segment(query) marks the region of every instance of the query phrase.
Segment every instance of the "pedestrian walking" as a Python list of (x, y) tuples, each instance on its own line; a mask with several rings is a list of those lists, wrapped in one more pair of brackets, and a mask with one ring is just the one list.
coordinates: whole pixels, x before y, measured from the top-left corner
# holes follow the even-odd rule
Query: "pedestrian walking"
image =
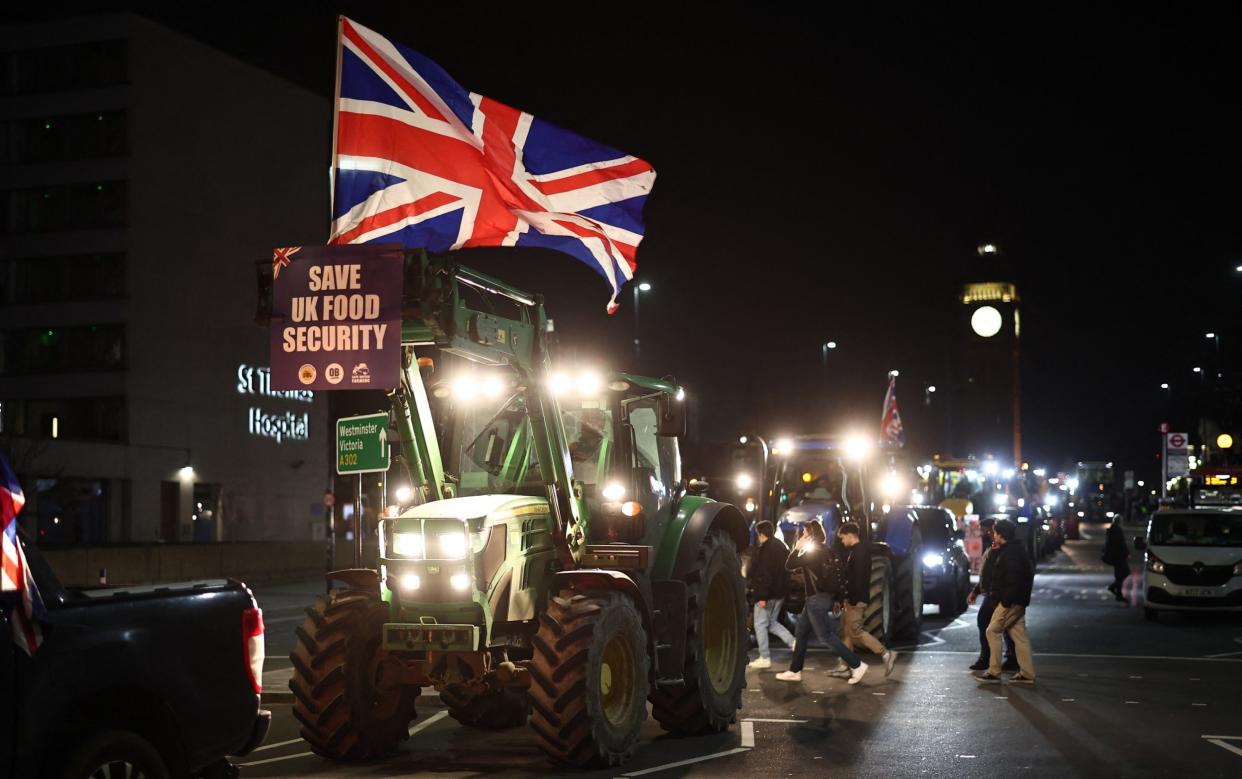
[[(863, 628), (865, 610), (870, 599), (871, 579), (871, 542), (861, 539), (860, 527), (855, 522), (846, 522), (840, 526), (837, 534), (846, 552), (847, 588), (843, 604), (842, 635), (843, 643), (852, 651), (860, 645), (880, 657), (884, 664), (886, 677), (891, 674), (896, 658), (896, 652), (887, 648), (868, 631)], [(849, 675), (850, 670), (842, 659), (829, 673), (834, 676), (844, 677)]]
[(778, 619), (783, 601), (788, 593), (789, 573), (784, 566), (789, 552), (787, 545), (774, 536), (773, 522), (762, 520), (755, 525), (758, 545), (750, 565), (750, 585), (754, 601), (753, 620), (755, 634), (758, 645), (759, 658), (749, 663), (749, 668), (766, 669), (771, 667), (769, 632), (775, 635), (791, 649), (795, 646), (795, 637)]
[(990, 650), (989, 669), (976, 677), (982, 683), (996, 683), (1001, 681), (1001, 644), (1003, 634), (1008, 633), (1013, 640), (1019, 667), (1018, 673), (1009, 679), (1010, 684), (1035, 684), (1035, 674), (1025, 620), (1033, 586), (1034, 567), (1029, 554), (1021, 540), (1016, 539), (1016, 525), (1011, 520), (1003, 519), (995, 523), (994, 538), (994, 567), (991, 573), (988, 597), (996, 600), (996, 606), (986, 632)]
[(800, 681), (811, 632), (837, 652), (851, 670), (848, 682), (851, 686), (862, 680), (868, 666), (839, 639), (837, 619), (834, 607), (836, 600), (845, 596), (846, 576), (844, 565), (827, 544), (822, 526), (816, 519), (804, 524), (800, 535), (786, 562), (786, 570), (802, 572), (807, 597), (795, 631), (796, 642), (789, 670), (779, 673), (776, 678), (785, 681)]
[[(985, 551), (982, 559), (979, 580), (967, 597), (967, 603), (972, 605), (981, 596), (980, 606), (977, 616), (977, 624), (980, 647), (979, 658), (969, 667), (973, 672), (989, 669), (991, 652), (986, 633), (996, 606), (996, 600), (989, 595), (994, 557), (994, 518), (986, 517), (979, 520), (981, 541)], [(1002, 671), (1019, 671), (1013, 640), (1007, 632), (1004, 637), (1005, 651), (1004, 661), (1001, 667)]]
[(1101, 561), (1114, 567), (1114, 582), (1106, 588), (1114, 594), (1116, 601), (1126, 601), (1122, 591), (1123, 584), (1130, 574), (1129, 553), (1119, 513), (1114, 518), (1106, 533), (1106, 538)]

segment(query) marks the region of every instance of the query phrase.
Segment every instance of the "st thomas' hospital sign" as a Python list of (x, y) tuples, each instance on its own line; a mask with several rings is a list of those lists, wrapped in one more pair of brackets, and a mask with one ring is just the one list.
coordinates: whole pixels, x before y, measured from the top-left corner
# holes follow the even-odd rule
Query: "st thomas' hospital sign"
[[(251, 406), (248, 411), (248, 432), (254, 436), (272, 438), (279, 444), (285, 440), (304, 441), (309, 439), (309, 414), (305, 412), (298, 413), (287, 411), (269, 413), (257, 406)], [(236, 390), (239, 394), (266, 397), (310, 404), (314, 399), (314, 392), (309, 390), (272, 390), (270, 368), (240, 364), (237, 369), (237, 379)]]

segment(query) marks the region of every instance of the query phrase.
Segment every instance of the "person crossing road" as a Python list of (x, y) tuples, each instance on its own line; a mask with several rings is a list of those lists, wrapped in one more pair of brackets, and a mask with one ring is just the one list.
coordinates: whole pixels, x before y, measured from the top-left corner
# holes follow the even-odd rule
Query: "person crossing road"
[[(884, 664), (886, 678), (891, 674), (896, 658), (896, 651), (888, 649), (869, 632), (863, 629), (864, 612), (870, 599), (871, 577), (871, 543), (861, 539), (860, 527), (853, 522), (843, 523), (837, 533), (847, 553), (846, 562), (848, 581), (843, 609), (842, 641), (852, 652), (858, 644), (879, 656)], [(829, 673), (834, 676), (845, 677), (851, 672), (843, 660)]]
[(1026, 610), (1030, 603), (1034, 576), (1034, 567), (1029, 554), (1021, 540), (1016, 539), (1016, 525), (1007, 518), (996, 522), (995, 529), (996, 557), (990, 583), (989, 599), (994, 599), (997, 604), (986, 633), (990, 649), (990, 661), (988, 670), (976, 676), (977, 681), (984, 683), (997, 683), (1001, 681), (1001, 647), (1003, 634), (1009, 634), (1014, 642), (1020, 672), (1009, 679), (1010, 684), (1033, 685), (1036, 681), (1029, 638), (1025, 622)]
[(779, 622), (779, 615), (783, 601), (788, 592), (789, 575), (785, 568), (788, 550), (784, 542), (774, 536), (774, 527), (771, 521), (763, 520), (756, 524), (756, 533), (759, 544), (750, 568), (750, 585), (754, 602), (753, 620), (756, 639), (758, 644), (759, 658), (749, 663), (748, 667), (756, 669), (768, 669), (771, 665), (769, 633), (775, 635), (791, 649), (795, 647), (795, 638), (786, 627)]

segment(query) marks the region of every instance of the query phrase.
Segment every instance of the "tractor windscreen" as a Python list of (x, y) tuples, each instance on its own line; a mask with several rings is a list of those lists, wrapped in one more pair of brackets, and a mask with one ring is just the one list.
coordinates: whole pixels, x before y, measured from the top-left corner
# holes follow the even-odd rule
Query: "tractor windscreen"
[(531, 429), (524, 396), (520, 393), (511, 395), (506, 393), (498, 397), (477, 397), (469, 403), (456, 404), (450, 437), (451, 443), (445, 465), (448, 472), (457, 479), (457, 494), (462, 497), (489, 494), (543, 494), (543, 484), (535, 449), (532, 444)]
[(780, 479), (787, 506), (792, 507), (807, 501), (827, 502), (840, 501), (842, 497), (843, 473), (835, 458), (817, 457), (794, 457), (782, 462)]

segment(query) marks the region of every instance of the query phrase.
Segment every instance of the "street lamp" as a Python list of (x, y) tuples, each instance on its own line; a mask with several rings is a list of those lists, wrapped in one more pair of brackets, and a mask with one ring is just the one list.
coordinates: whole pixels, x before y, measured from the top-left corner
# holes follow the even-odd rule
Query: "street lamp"
[(1167, 383), (1161, 383), (1160, 388), (1164, 390), (1168, 390), (1171, 386)]
[(641, 347), (640, 342), (639, 313), (640, 292), (649, 292), (652, 288), (650, 283), (644, 281), (634, 285), (633, 289), (634, 305), (634, 347), (636, 361), (640, 358)]
[(823, 378), (826, 385), (828, 378), (827, 363), (829, 351), (837, 349), (837, 343), (834, 341), (827, 341), (821, 345), (821, 363)]
[(977, 253), (981, 256), (994, 256), (999, 253), (999, 249), (994, 243), (985, 243), (977, 246)]

